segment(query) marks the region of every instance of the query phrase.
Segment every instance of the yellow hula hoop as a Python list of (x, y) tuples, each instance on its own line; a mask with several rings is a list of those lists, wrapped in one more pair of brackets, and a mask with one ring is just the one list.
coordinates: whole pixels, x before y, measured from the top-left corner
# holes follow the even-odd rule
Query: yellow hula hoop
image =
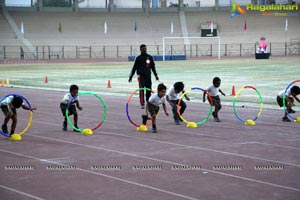
[[(181, 95), (179, 99), (181, 100), (187, 93), (191, 92), (191, 91), (190, 87), (189, 89), (185, 90), (185, 92)], [(178, 115), (182, 121), (188, 124), (189, 122), (190, 124), (190, 122), (186, 120), (186, 119), (181, 116), (183, 115)]]
[(32, 121), (33, 112), (31, 110), (29, 116), (29, 120), (27, 124), (27, 126), (20, 132), (15, 134), (17, 134), (22, 135), (27, 132), (31, 125)]

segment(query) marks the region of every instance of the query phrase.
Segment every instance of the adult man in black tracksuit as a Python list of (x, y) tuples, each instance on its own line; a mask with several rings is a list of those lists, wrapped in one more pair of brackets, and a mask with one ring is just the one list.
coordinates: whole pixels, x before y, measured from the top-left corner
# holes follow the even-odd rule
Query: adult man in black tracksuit
[[(140, 55), (136, 57), (133, 67), (129, 76), (129, 80), (127, 81), (131, 82), (134, 75), (135, 71), (137, 71), (139, 85), (139, 89), (145, 87), (151, 89), (152, 89), (151, 73), (151, 69), (154, 74), (156, 78), (156, 80), (159, 80), (155, 67), (155, 64), (153, 59), (151, 55), (147, 54), (147, 49), (145, 44), (141, 44), (143, 45), (140, 45), (140, 50), (141, 54)], [(144, 95), (144, 90), (140, 90), (140, 93), (139, 93), (141, 108), (144, 109), (145, 102)], [(146, 91), (146, 101), (148, 101), (151, 95), (151, 91), (147, 90)]]

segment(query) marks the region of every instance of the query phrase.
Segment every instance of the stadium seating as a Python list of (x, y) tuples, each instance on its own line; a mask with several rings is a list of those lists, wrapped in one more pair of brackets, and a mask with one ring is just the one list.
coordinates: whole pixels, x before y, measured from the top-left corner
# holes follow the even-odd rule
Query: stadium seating
[[(116, 45), (119, 45), (120, 56), (125, 57), (129, 55), (134, 55), (139, 54), (138, 45), (143, 43), (147, 44), (153, 54), (162, 54), (162, 37), (178, 37), (182, 36), (180, 17), (178, 13), (174, 11), (166, 12), (155, 11), (149, 13), (148, 17), (144, 12), (108, 12), (104, 11), (98, 12), (92, 11), (74, 12), (68, 11), (64, 12), (60, 11), (45, 11), (37, 12), (32, 10), (20, 9), (15, 10), (11, 7), (8, 11), (18, 28), (23, 21), (24, 27), (24, 36), (34, 46), (44, 47), (51, 46), (51, 51), (59, 52), (62, 45), (74, 53), (74, 46), (84, 54), (88, 54), (88, 48), (93, 45), (94, 54), (104, 54), (104, 50), (109, 58), (110, 49), (114, 50)], [(234, 17), (230, 19), (230, 12), (226, 11), (185, 11), (185, 17), (189, 36), (201, 36), (200, 25), (212, 21), (217, 25), (222, 44), (228, 44), (228, 47), (234, 48), (241, 43), (246, 43), (249, 54), (254, 55), (255, 51), (254, 44), (258, 42), (261, 36), (265, 36), (268, 44), (273, 43), (276, 47), (276, 43), (280, 43), (289, 42), (291, 38), (299, 38), (300, 26), (300, 19), (297, 15), (288, 17), (288, 31), (285, 31), (285, 17), (267, 17), (258, 12)], [(18, 39), (1, 13), (0, 16), (0, 43), (4, 46), (24, 46), (24, 44)], [(105, 21), (107, 24), (107, 34), (104, 33), (104, 27)], [(171, 22), (173, 22), (173, 32), (171, 35)], [(236, 55), (229, 51), (225, 55)], [(184, 41), (178, 41), (178, 44), (182, 45)], [(246, 20), (246, 30), (243, 28)], [(64, 57), (74, 57), (70, 54)], [(61, 32), (58, 30), (61, 23)], [(281, 45), (276, 48), (285, 48)], [(225, 51), (223, 45), (221, 51)], [(102, 46), (106, 46), (106, 51)], [(90, 56), (86, 55), (84, 57), (88, 58)], [(135, 32), (135, 23), (137, 29)]]

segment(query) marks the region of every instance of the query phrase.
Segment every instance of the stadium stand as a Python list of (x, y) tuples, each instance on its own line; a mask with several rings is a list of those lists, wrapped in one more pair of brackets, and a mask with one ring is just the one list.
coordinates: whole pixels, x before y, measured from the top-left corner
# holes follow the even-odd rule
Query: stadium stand
[[(25, 37), (31, 41), (33, 45), (87, 45), (136, 45), (141, 43), (160, 44), (162, 43), (162, 37), (170, 34), (171, 21), (173, 21), (174, 27), (174, 35), (180, 35), (180, 28), (179, 18), (177, 13), (157, 13), (147, 16), (143, 12), (135, 13), (100, 13), (78, 12), (77, 13), (69, 12), (15, 12), (11, 11), (10, 14), (18, 25), (23, 21), (25, 29)], [(104, 34), (104, 23), (107, 22), (107, 34)], [(58, 31), (59, 24), (61, 22), (62, 32)], [(137, 30), (133, 31), (136, 23)]]
[[(47, 52), (47, 58), (66, 58), (70, 57), (87, 58), (116, 55), (110, 52), (118, 48), (118, 57), (125, 57), (138, 54), (138, 45), (142, 43), (148, 44), (151, 52), (162, 53), (162, 37), (178, 37), (183, 36), (183, 31), (181, 17), (178, 11), (151, 11), (147, 14), (141, 10), (134, 12), (113, 12), (103, 11), (99, 12), (84, 10), (86, 11), (73, 12), (70, 10), (65, 10), (56, 11), (52, 9), (38, 12), (32, 9), (12, 8), (8, 8), (8, 13), (20, 30), (22, 22), (24, 25), (24, 38), (28, 40), (34, 48), (38, 47), (39, 51)], [(186, 21), (187, 32), (188, 36), (192, 37), (201, 35), (200, 25), (212, 21), (217, 28), (217, 33), (221, 38), (223, 55), (254, 55), (256, 46), (255, 46), (261, 36), (266, 37), (268, 44), (272, 43), (274, 51), (272, 52), (275, 56), (277, 49), (281, 49), (285, 48), (285, 54), (293, 54), (299, 52), (297, 44), (283, 44), (299, 38), (300, 26), (300, 16), (288, 16), (288, 31), (285, 31), (285, 23), (286, 17), (274, 17), (262, 16), (262, 13), (256, 12), (230, 18), (230, 11), (190, 11), (186, 10), (184, 13)], [(26, 46), (23, 41), (17, 38), (17, 34), (12, 29), (2, 13), (0, 15), (0, 38), (1, 46), (16, 46), (14, 47)], [(107, 34), (104, 33), (104, 25), (106, 21), (107, 27)], [(128, 52), (128, 46), (136, 46)], [(171, 33), (171, 23), (173, 23), (173, 33)], [(178, 44), (183, 45), (183, 41), (178, 40)], [(92, 45), (94, 53), (90, 53)], [(60, 55), (63, 51), (67, 51), (64, 55)], [(61, 33), (59, 29), (61, 23)], [(13, 51), (18, 52), (18, 48)], [(244, 28), (245, 22), (247, 29)], [(242, 48), (247, 50), (241, 51)]]

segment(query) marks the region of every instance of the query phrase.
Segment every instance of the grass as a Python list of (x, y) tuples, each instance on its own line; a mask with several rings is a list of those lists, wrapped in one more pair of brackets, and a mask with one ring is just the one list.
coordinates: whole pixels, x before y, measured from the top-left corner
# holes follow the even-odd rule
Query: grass
[[(184, 81), (186, 87), (197, 87), (206, 88), (211, 85), (213, 77), (218, 76), (222, 79), (221, 88), (228, 96), (222, 97), (222, 101), (232, 102), (231, 91), (233, 84), (236, 90), (245, 85), (251, 85), (255, 87), (259, 90), (263, 97), (264, 104), (276, 105), (276, 94), (294, 80), (300, 79), (300, 57), (272, 57), (268, 60), (243, 59), (209, 60), (175, 61), (163, 62), (156, 62), (157, 71), (161, 80), (169, 87), (176, 81)], [(0, 67), (0, 79), (9, 79), (11, 85), (21, 87), (30, 87), (48, 89), (57, 89), (67, 91), (71, 84), (78, 84), (81, 90), (86, 91), (103, 92), (115, 95), (120, 94), (127, 95), (137, 88), (136, 74), (132, 83), (128, 83), (128, 77), (132, 67), (133, 62), (111, 62), (109, 63), (85, 63), (63, 64), (46, 64), (2, 65)], [(252, 103), (256, 103), (258, 99), (255, 92), (244, 90), (238, 100)], [(112, 88), (107, 88), (107, 81), (111, 80)], [(45, 85), (44, 81), (46, 76), (48, 76), (49, 83)], [(158, 83), (153, 79), (153, 90)], [(189, 96), (194, 96), (191, 92)]]

